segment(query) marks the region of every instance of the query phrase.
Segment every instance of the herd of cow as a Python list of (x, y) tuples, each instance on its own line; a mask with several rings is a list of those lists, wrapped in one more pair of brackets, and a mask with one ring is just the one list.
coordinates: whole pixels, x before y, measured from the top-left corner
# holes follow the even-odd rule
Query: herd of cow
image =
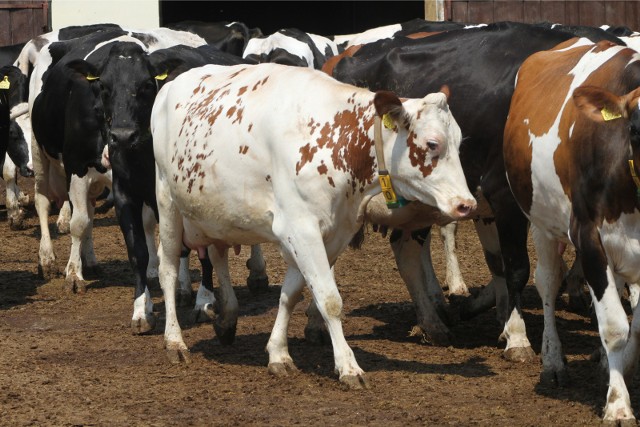
[[(203, 272), (194, 307), (198, 319), (213, 321), (217, 336), (224, 343), (233, 343), (239, 310), (228, 270), (228, 249), (252, 244), (248, 286), (257, 291), (269, 284), (259, 243), (277, 242), (288, 265), (273, 331), (267, 345), (270, 372), (281, 376), (296, 368), (286, 347), (289, 318), (306, 284), (313, 294), (305, 334), (309, 340), (331, 339), (339, 381), (357, 389), (368, 384), (344, 336), (340, 319), (342, 303), (331, 268), (347, 245), (356, 245), (365, 223), (390, 232), (390, 242), (400, 273), (416, 306), (418, 325), (432, 343), (447, 345), (451, 335), (443, 319), (447, 302), (433, 269), (429, 248), (431, 226), (473, 219), (493, 278), (478, 297), (468, 299), (463, 316), (469, 317), (495, 305), (508, 360), (529, 361), (535, 356), (527, 337), (519, 300), (531, 273), (526, 241), (530, 230), (538, 257), (534, 281), (545, 306), (541, 380), (564, 384), (568, 370), (554, 321), (555, 303), (566, 269), (561, 255), (569, 242), (577, 249), (572, 274), (585, 279), (592, 296), (609, 377), (604, 421), (635, 423), (627, 386), (636, 371), (640, 344), (640, 314), (629, 324), (620, 296), (625, 286), (638, 296), (640, 245), (640, 33), (625, 29), (503, 22), (475, 26), (418, 19), (350, 35), (323, 37), (288, 28), (267, 36), (240, 23), (186, 22), (139, 32), (111, 24), (70, 27), (39, 36), (22, 45), (6, 47), (0, 54), (0, 157), (7, 186), (6, 202), (10, 226), (20, 229), (23, 217), (18, 176), (35, 176), (35, 205), (40, 224), (39, 272), (47, 279), (59, 274), (48, 225), (51, 201), (59, 206), (58, 229), (70, 232), (72, 245), (65, 275), (69, 288), (80, 293), (86, 289), (85, 275), (98, 273), (91, 232), (96, 199), (109, 190), (135, 279), (135, 297), (131, 328), (138, 335), (156, 327), (147, 280), (159, 276), (166, 307), (165, 349), (172, 362), (187, 361), (189, 353), (177, 319), (176, 305), (192, 300), (187, 256), (197, 250)], [(463, 281), (451, 275), (450, 292), (466, 292)], [(155, 244), (155, 225), (159, 226), (160, 247)], [(220, 281), (214, 297), (213, 271)]]

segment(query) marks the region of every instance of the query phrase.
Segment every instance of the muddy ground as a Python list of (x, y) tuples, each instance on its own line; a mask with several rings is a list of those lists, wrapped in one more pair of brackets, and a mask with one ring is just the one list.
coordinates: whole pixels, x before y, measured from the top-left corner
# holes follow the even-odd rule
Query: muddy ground
[[(331, 346), (314, 346), (304, 340), (305, 312), (310, 295), (297, 306), (291, 322), (289, 348), (299, 372), (284, 379), (268, 374), (265, 348), (276, 313), (277, 302), (285, 268), (274, 246), (264, 245), (271, 285), (267, 294), (255, 296), (245, 286), (248, 248), (231, 257), (231, 272), (241, 309), (236, 340), (230, 347), (219, 343), (210, 324), (192, 324), (187, 309), (180, 311), (185, 340), (191, 351), (190, 365), (171, 365), (163, 351), (164, 308), (162, 294), (158, 284), (151, 289), (159, 322), (151, 335), (135, 336), (130, 333), (133, 293), (132, 277), (121, 233), (112, 210), (96, 217), (94, 233), (96, 253), (102, 269), (101, 279), (91, 282), (85, 295), (66, 293), (63, 278), (45, 282), (37, 274), (39, 229), (33, 204), (27, 206), (27, 229), (10, 231), (3, 203), (4, 185), (0, 184), (0, 360), (0, 424), (10, 426), (37, 425), (163, 426), (202, 425), (498, 425), (521, 426), (560, 425), (598, 425), (606, 393), (597, 366), (589, 357), (600, 343), (588, 313), (569, 312), (565, 297), (559, 302), (558, 322), (572, 381), (568, 387), (561, 389), (539, 385), (540, 361), (524, 364), (505, 361), (497, 339), (500, 333), (493, 309), (471, 320), (456, 322), (452, 327), (455, 342), (447, 348), (424, 344), (409, 334), (416, 317), (407, 291), (398, 273), (387, 240), (369, 230), (362, 250), (346, 250), (334, 269), (344, 304), (344, 331), (361, 367), (367, 372), (371, 389), (359, 391), (344, 390), (334, 373)], [(460, 225), (458, 243), (462, 272), (469, 287), (481, 287), (489, 281), (489, 274), (471, 221)], [(525, 320), (534, 350), (539, 354), (543, 323), (540, 299), (531, 280), (524, 293)], [(62, 268), (66, 263), (70, 246), (69, 235), (55, 235), (54, 245)], [(444, 279), (444, 263), (439, 238), (432, 241), (437, 276)], [(191, 267), (194, 290), (200, 280), (197, 259), (192, 258)], [(633, 407), (640, 408), (637, 380), (630, 389)], [(32, 180), (21, 180), (23, 187), (32, 193)], [(55, 230), (56, 215), (50, 216), (50, 225)]]

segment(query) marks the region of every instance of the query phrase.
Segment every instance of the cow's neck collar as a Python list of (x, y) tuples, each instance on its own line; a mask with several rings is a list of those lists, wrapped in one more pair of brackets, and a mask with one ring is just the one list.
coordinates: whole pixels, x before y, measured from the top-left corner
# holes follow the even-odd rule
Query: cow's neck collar
[(636, 186), (636, 194), (639, 201), (640, 199), (640, 179), (637, 174), (635, 169), (634, 160), (629, 158), (628, 162), (632, 178)]
[(378, 167), (378, 175), (381, 188), (388, 208), (393, 209), (401, 207), (409, 203), (406, 199), (396, 195), (391, 182), (391, 178), (388, 171), (386, 169), (382, 137), (382, 120), (379, 115), (375, 115), (374, 120), (374, 143)]

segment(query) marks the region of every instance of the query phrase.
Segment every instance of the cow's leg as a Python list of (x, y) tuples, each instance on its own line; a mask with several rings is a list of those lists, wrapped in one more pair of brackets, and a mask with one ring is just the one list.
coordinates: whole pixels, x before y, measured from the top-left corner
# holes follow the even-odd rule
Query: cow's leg
[(500, 324), (504, 324), (507, 319), (506, 305), (508, 304), (507, 287), (504, 275), (504, 269), (501, 251), (495, 221), (488, 221), (480, 219), (473, 222), (484, 253), (485, 261), (493, 279), (475, 296), (467, 299), (461, 307), (460, 317), (464, 320), (468, 320), (496, 306), (496, 301), (500, 301), (499, 305), (506, 308), (501, 312), (497, 312), (497, 317)]
[(182, 248), (183, 224), (179, 211), (173, 204), (169, 190), (163, 180), (156, 178), (156, 188), (159, 216), (159, 229), (160, 243), (158, 252), (159, 258), (159, 277), (164, 296), (166, 316), (164, 338), (165, 350), (170, 361), (174, 363), (189, 362), (189, 350), (184, 342), (177, 316), (176, 305), (176, 290), (178, 283), (178, 273)]
[(3, 176), (6, 186), (6, 202), (7, 216), (10, 228), (10, 229), (15, 230), (23, 229), (25, 227), (24, 220), (25, 213), (21, 206), (20, 196), (21, 194), (17, 181), (17, 169), (15, 165), (8, 155), (6, 155), (3, 170)]
[[(274, 232), (281, 242), (281, 249), (289, 265), (297, 265), (314, 297), (319, 311), (324, 319), (332, 340), (336, 372), (339, 374), (340, 381), (353, 388), (361, 388), (367, 385), (364, 372), (357, 363), (355, 357), (344, 336), (340, 317), (342, 313), (342, 299), (338, 291), (333, 275), (329, 259), (331, 255), (325, 246), (317, 222), (307, 221), (298, 211), (275, 217), (273, 227)], [(299, 290), (297, 284), (295, 289), (287, 289), (287, 298), (293, 298)], [(280, 309), (287, 310), (288, 304), (281, 304)]]
[(59, 211), (58, 218), (56, 222), (58, 234), (66, 234), (70, 232), (70, 224), (72, 213), (71, 207), (69, 201), (65, 201)]
[(81, 178), (75, 175), (72, 175), (70, 184), (69, 197), (73, 206), (73, 210), (70, 223), (71, 247), (69, 258), (65, 272), (68, 291), (82, 293), (86, 291), (86, 283), (83, 274), (83, 246), (88, 243), (87, 234), (90, 234), (92, 229), (91, 225), (93, 210), (89, 198), (89, 193), (90, 183), (87, 176)]
[[(157, 255), (157, 249), (155, 233), (157, 223), (155, 214), (152, 208), (145, 204), (142, 209), (144, 233), (149, 255), (149, 260), (146, 273), (147, 279), (158, 279), (158, 273), (159, 259)], [(113, 191), (108, 194), (112, 195)]]
[(286, 375), (290, 372), (297, 370), (288, 350), (288, 327), (291, 314), (295, 306), (302, 298), (302, 291), (305, 282), (304, 278), (298, 269), (290, 264), (287, 270), (281, 292), (279, 303), (279, 308), (272, 332), (266, 347), (269, 356), (268, 371), (277, 376), (282, 376)]
[(440, 236), (443, 243), (446, 266), (446, 276), (445, 281), (450, 295), (469, 295), (469, 291), (461, 274), (458, 260), (456, 252), (457, 248), (456, 242), (457, 222), (453, 222), (441, 227), (440, 228)]
[(34, 167), (35, 176), (34, 195), (34, 202), (39, 221), (40, 231), (39, 260), (38, 269), (43, 278), (48, 280), (59, 274), (56, 258), (51, 239), (49, 228), (48, 219), (50, 210), (49, 189), (50, 167), (49, 160), (46, 155), (40, 148), (34, 138), (32, 144)]
[(534, 275), (535, 286), (542, 300), (544, 316), (544, 328), (541, 347), (543, 370), (540, 377), (542, 382), (565, 386), (568, 378), (566, 362), (556, 326), (555, 314), (556, 298), (562, 282), (562, 259), (558, 252), (558, 241), (549, 238), (534, 225), (531, 226), (532, 236), (538, 259)]
[(132, 196), (128, 188), (120, 184), (119, 180), (114, 175), (113, 187), (115, 212), (127, 247), (128, 257), (134, 276), (135, 283), (133, 316), (131, 322), (131, 329), (134, 334), (144, 334), (154, 329), (156, 320), (153, 314), (153, 307), (148, 286), (146, 273), (149, 261), (149, 254), (143, 221), (143, 201), (136, 197)]
[(442, 289), (433, 269), (430, 254), (430, 243), (431, 229), (428, 228), (413, 232), (403, 232), (399, 230), (394, 230), (391, 235), (390, 240), (391, 245), (399, 272), (406, 285), (416, 309), (417, 321), (420, 332), (413, 330), (414, 334), (421, 332), (424, 340), (433, 344), (446, 346), (450, 344), (452, 336), (448, 328), (441, 319), (439, 312), (446, 317), (446, 305)]
[(246, 265), (249, 270), (249, 275), (247, 279), (247, 286), (252, 293), (257, 294), (267, 291), (269, 283), (266, 268), (266, 263), (264, 259), (260, 245), (251, 245), (251, 256), (247, 261)]
[(633, 311), (634, 310), (635, 313), (635, 310), (638, 305), (638, 303), (640, 299), (640, 284), (636, 283), (630, 283), (632, 284), (628, 284), (629, 298), (629, 302)]
[(222, 344), (232, 344), (235, 338), (239, 306), (232, 284), (228, 266), (228, 249), (217, 249), (211, 245), (208, 250), (210, 260), (217, 275), (219, 286), (219, 297), (216, 307), (216, 316), (214, 324), (214, 328), (217, 336)]
[[(185, 246), (183, 246), (180, 256), (180, 260), (178, 278), (178, 288), (176, 294), (176, 302), (179, 307), (184, 307), (191, 306), (193, 302), (193, 292), (189, 267), (189, 258), (191, 250)], [(209, 268), (210, 263), (205, 253), (200, 259), (202, 270), (203, 280), (205, 280), (205, 275), (211, 275), (211, 272), (207, 273), (206, 274), (205, 269)], [(208, 271), (212, 271), (212, 268)]]
[[(213, 266), (208, 254), (201, 254), (199, 251), (198, 255), (201, 266), (202, 275), (201, 273), (202, 280), (197, 292), (195, 306), (192, 313), (192, 318), (193, 322), (200, 322), (213, 321), (215, 318), (215, 314), (216, 300), (213, 285)], [(213, 246), (206, 250), (209, 251), (216, 250)], [(187, 255), (190, 251), (187, 249)], [(183, 261), (181, 257), (181, 266)]]
[[(633, 378), (637, 370), (640, 356), (640, 310), (637, 304), (633, 305), (633, 316), (630, 329), (629, 340), (625, 349), (624, 356), (624, 377), (626, 383), (629, 387), (632, 383)], [(637, 288), (638, 284), (633, 284), (633, 288)]]
[[(534, 361), (535, 355), (526, 336), (526, 328), (522, 314), (521, 303), (522, 293), (529, 279), (530, 271), (530, 266), (527, 248), (528, 228), (528, 221), (515, 201), (510, 197), (503, 196), (498, 209), (493, 206), (496, 213), (496, 226), (498, 233), (508, 293), (508, 304), (502, 304), (497, 292), (496, 307), (497, 313), (507, 313), (508, 319), (505, 324), (501, 336), (507, 342), (503, 355), (507, 360), (521, 362)], [(503, 306), (508, 307), (505, 312)]]

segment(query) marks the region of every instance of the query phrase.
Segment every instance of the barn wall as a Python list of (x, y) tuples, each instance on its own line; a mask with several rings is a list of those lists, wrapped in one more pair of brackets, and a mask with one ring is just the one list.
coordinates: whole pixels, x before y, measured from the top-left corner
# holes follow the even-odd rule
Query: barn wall
[(53, 0), (51, 7), (51, 21), (53, 30), (72, 25), (80, 25), (100, 23), (115, 23), (129, 28), (142, 29), (154, 28), (160, 25), (159, 11), (160, 7), (158, 0), (110, 0), (106, 1), (86, 0)]
[(47, 31), (48, 29), (48, 19), (49, 1), (4, 0), (0, 2), (0, 45), (9, 45), (26, 42), (35, 36)]
[(640, 1), (633, 0), (491, 0), (446, 0), (443, 6), (445, 19), (458, 22), (473, 23), (486, 23), (505, 20), (532, 23), (545, 21), (570, 25), (599, 26), (603, 25), (618, 26), (626, 26), (634, 30), (640, 31)]

